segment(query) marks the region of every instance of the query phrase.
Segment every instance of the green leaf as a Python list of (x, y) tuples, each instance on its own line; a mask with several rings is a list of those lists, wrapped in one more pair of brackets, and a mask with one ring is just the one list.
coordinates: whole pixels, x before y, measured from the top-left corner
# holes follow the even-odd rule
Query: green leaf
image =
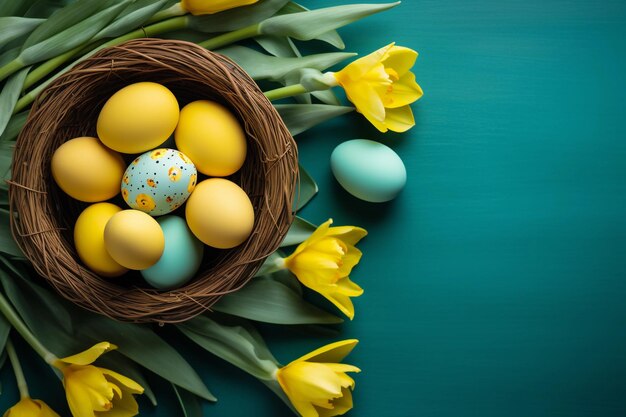
[(286, 37), (264, 36), (256, 36), (254, 39), (262, 48), (272, 55), (279, 57), (300, 57), (302, 56), (296, 46), (290, 38)]
[(8, 78), (0, 94), (0, 135), (2, 135), (10, 120), (16, 103), (18, 99), (26, 78), (31, 67), (27, 67), (15, 73)]
[(76, 324), (79, 334), (83, 333), (91, 338), (93, 342), (105, 340), (117, 345), (120, 353), (167, 380), (209, 401), (217, 400), (209, 391), (196, 372), (186, 360), (170, 345), (145, 325), (118, 322), (100, 315), (83, 313), (80, 318), (76, 319)]
[[(30, 65), (54, 57), (70, 50), (87, 42), (103, 28), (109, 24), (128, 4), (130, 0), (124, 0), (99, 12), (65, 29), (54, 34), (44, 40), (40, 40), (36, 43), (29, 42), (31, 37), (28, 38), (18, 58), (24, 65)], [(49, 22), (49, 20), (37, 28), (39, 29)], [(59, 12), (66, 10), (66, 7)]]
[(285, 238), (279, 247), (284, 247), (296, 245), (301, 243), (307, 239), (316, 229), (317, 227), (311, 223), (298, 216), (296, 216)]
[(253, 279), (241, 289), (223, 297), (212, 307), (216, 311), (256, 321), (277, 324), (289, 325), (300, 324), (334, 324), (343, 322), (342, 319), (318, 308), (307, 302), (297, 293), (287, 286), (278, 281), (262, 277), (258, 277)]
[(98, 365), (114, 371), (126, 376), (136, 382), (144, 388), (144, 393), (153, 406), (157, 406), (157, 400), (155, 395), (147, 380), (137, 365), (126, 357), (115, 351), (111, 351), (106, 354), (99, 357), (97, 361)]
[(8, 190), (8, 184), (4, 181), (10, 177), (11, 171), (12, 158), (15, 144), (11, 142), (0, 141), (0, 189)]
[(227, 56), (235, 61), (239, 65), (255, 80), (278, 80), (282, 79), (289, 73), (305, 68), (313, 68), (321, 71), (356, 55), (352, 53), (330, 53), (318, 54), (301, 57), (278, 57), (264, 54), (247, 47), (239, 46), (231, 46), (217, 51), (217, 52)]
[(338, 106), (322, 104), (276, 104), (275, 107), (292, 135), (295, 136), (317, 125), (331, 119), (353, 111), (355, 108), (348, 106)]
[(21, 49), (20, 45), (7, 50), (3, 51), (1, 55), (0, 56), (0, 66), (3, 66), (18, 57)]
[[(82, 309), (56, 296), (49, 291), (32, 282), (27, 272), (13, 267), (13, 278), (0, 268), (0, 276), (7, 295), (29, 327), (45, 345), (59, 356), (63, 356), (81, 351), (98, 342), (108, 341), (118, 346), (118, 352), (140, 365), (169, 381), (209, 401), (216, 401), (215, 397), (210, 393), (194, 369), (179, 353), (146, 325), (118, 322), (108, 318)], [(0, 257), (7, 267), (7, 261)]]
[(220, 324), (206, 316), (198, 316), (188, 321), (176, 325), (178, 329), (190, 339), (206, 350), (250, 374), (260, 379), (271, 379), (277, 368), (277, 362), (258, 333), (253, 327), (243, 323), (233, 326)]
[[(4, 315), (0, 315), (0, 352), (4, 353), (6, 344), (9, 336), (10, 331), (12, 327), (10, 324), (6, 319)], [(2, 368), (2, 365), (0, 365), (0, 368)]]
[(0, 253), (4, 253), (13, 257), (18, 258), (24, 258), (24, 256), (14, 240), (11, 232), (10, 225), (10, 214), (8, 210), (2, 209), (0, 207)]
[(242, 28), (256, 23), (272, 16), (286, 4), (288, 0), (261, 0), (256, 3), (251, 5), (239, 7), (214, 14), (208, 15), (189, 15), (188, 26), (189, 28), (201, 31), (206, 33), (227, 32)]
[(30, 3), (30, 5), (24, 5), (29, 8), (23, 15), (27, 17), (48, 18), (55, 12), (63, 8), (76, 1), (77, 0), (23, 0), (26, 4)]
[(279, 36), (288, 36), (300, 40), (309, 40), (314, 39), (327, 32), (341, 27), (373, 14), (387, 10), (398, 5), (398, 3), (378, 4), (357, 4), (338, 6), (279, 16), (274, 16), (263, 21), (259, 25), (259, 30), (260, 34)]
[(9, 42), (20, 37), (21, 36), (31, 32), (38, 26), (45, 21), (45, 19), (29, 18), (13, 16), (7, 16), (5, 17), (0, 17), (0, 47), (4, 47)]
[[(345, 44), (338, 33), (334, 30), (333, 30), (320, 34), (316, 39), (321, 40), (328, 43), (333, 46), (339, 49), (345, 49)], [(285, 14), (298, 13), (302, 12), (309, 11), (309, 9), (294, 2), (289, 2), (284, 8), (276, 14)]]
[(179, 388), (172, 384), (174, 390), (182, 409), (184, 417), (203, 417), (202, 409), (199, 400), (198, 402), (198, 397), (186, 390)]
[(23, 50), (46, 40), (65, 30), (70, 28), (86, 20), (101, 11), (115, 4), (116, 0), (95, 1), (91, 0), (79, 0), (67, 6), (54, 11), (47, 20), (31, 33), (23, 45)]
[(304, 168), (300, 163), (299, 166), (299, 184), (296, 197), (294, 203), (294, 207), (295, 211), (299, 211), (317, 194), (319, 190), (317, 184), (308, 172)]
[[(4, 142), (11, 141), (15, 140), (26, 122), (29, 112), (28, 110), (25, 111), (12, 116), (7, 125), (4, 131), (0, 137), (0, 142)], [(0, 161), (3, 160), (2, 154), (7, 151), (4, 149), (4, 145), (0, 145)], [(3, 164), (0, 162), (0, 171)]]
[(162, 8), (166, 0), (139, 0), (128, 5), (111, 24), (107, 26), (94, 36), (92, 40), (117, 37), (125, 34), (141, 26), (153, 16), (158, 11)]

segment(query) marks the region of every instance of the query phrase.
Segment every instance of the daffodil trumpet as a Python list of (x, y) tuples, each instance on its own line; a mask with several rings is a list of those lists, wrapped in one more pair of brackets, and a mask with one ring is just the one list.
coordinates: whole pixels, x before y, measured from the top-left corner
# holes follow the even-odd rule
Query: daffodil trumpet
[(351, 297), (357, 297), (363, 294), (363, 289), (358, 285), (350, 280), (349, 274), (361, 259), (362, 252), (355, 246), (368, 232), (360, 227), (350, 226), (330, 227), (333, 219), (329, 219), (324, 224), (320, 225), (310, 237), (300, 244), (290, 256), (272, 260), (274, 269), (289, 269), (303, 285), (319, 293), (331, 302), (343, 313), (353, 320), (355, 313)]
[(351, 372), (357, 373), (361, 370), (355, 366), (340, 363), (351, 351), (359, 340), (352, 339), (329, 344), (297, 359), (276, 371), (276, 378), (279, 384), (295, 408), (302, 417), (329, 417), (342, 415), (353, 408), (352, 391), (355, 386), (355, 381), (346, 373)]

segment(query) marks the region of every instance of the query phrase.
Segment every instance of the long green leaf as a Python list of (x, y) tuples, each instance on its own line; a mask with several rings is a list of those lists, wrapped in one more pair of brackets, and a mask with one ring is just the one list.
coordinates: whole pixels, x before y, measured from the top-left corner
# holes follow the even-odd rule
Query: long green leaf
[(261, 0), (256, 3), (248, 6), (239, 7), (215, 14), (207, 15), (189, 16), (189, 28), (207, 33), (228, 32), (254, 24), (262, 20), (272, 16), (286, 4), (289, 0)]
[(263, 34), (277, 36), (288, 36), (300, 40), (309, 40), (314, 39), (327, 32), (341, 27), (373, 14), (387, 10), (398, 5), (398, 3), (378, 4), (356, 4), (332, 7), (279, 16), (274, 16), (261, 22), (259, 26), (259, 32)]
[[(118, 322), (97, 314), (88, 312), (60, 299), (47, 290), (32, 282), (29, 276), (23, 271), (19, 274), (9, 275), (0, 268), (0, 277), (8, 296), (30, 328), (54, 353), (63, 356), (84, 349), (97, 342), (108, 341), (118, 346), (118, 351), (131, 360), (169, 381), (209, 401), (216, 401), (215, 397), (210, 393), (196, 372), (186, 360), (172, 347), (147, 326), (135, 324)], [(56, 321), (61, 320), (72, 325), (71, 331)]]
[(15, 144), (12, 142), (4, 141), (0, 141), (0, 189), (8, 190), (8, 186), (5, 180), (10, 178), (11, 170), (12, 158)]
[(276, 369), (278, 363), (253, 327), (243, 324), (232, 326), (220, 324), (206, 316), (198, 316), (186, 322), (177, 325), (178, 329), (190, 339), (206, 350), (252, 375), (260, 379), (271, 379)]
[(317, 54), (301, 57), (284, 58), (264, 54), (247, 47), (239, 46), (232, 46), (216, 51), (227, 56), (234, 60), (239, 65), (255, 80), (279, 80), (283, 78), (288, 74), (294, 71), (305, 68), (312, 68), (322, 71), (357, 54), (351, 53), (331, 53)]
[(0, 135), (2, 135), (10, 120), (16, 103), (18, 99), (26, 78), (31, 67), (27, 67), (15, 73), (8, 78), (0, 94)]
[(279, 247), (284, 247), (296, 245), (304, 241), (315, 231), (317, 227), (311, 223), (305, 220), (298, 216), (296, 216), (285, 238)]
[(302, 57), (301, 53), (291, 39), (287, 37), (263, 36), (258, 36), (253, 39), (266, 51), (277, 57)]
[(111, 22), (128, 4), (132, 0), (122, 0), (121, 2), (105, 9), (66, 29), (44, 40), (42, 40), (23, 49), (18, 58), (23, 64), (30, 65), (54, 57), (72, 49), (87, 42), (103, 28)]
[(281, 399), (291, 410), (296, 416), (300, 417), (300, 414), (295, 408), (281, 387), (277, 380), (260, 380), (265, 385)]
[(159, 10), (162, 8), (166, 0), (139, 0), (128, 5), (111, 24), (107, 26), (94, 36), (92, 40), (96, 40), (115, 37), (123, 35), (139, 27), (147, 21)]
[[(26, 121), (29, 113), (28, 110), (12, 116), (7, 125), (4, 131), (0, 137), (0, 142), (4, 142), (13, 141), (18, 136)], [(4, 153), (5, 151), (0, 144), (0, 152)], [(0, 155), (0, 161), (2, 158), (1, 153)], [(0, 171), (2, 166), (0, 162)]]
[(91, 0), (79, 0), (75, 2), (55, 11), (47, 20), (31, 33), (23, 45), (23, 50), (46, 40), (65, 30), (70, 28), (86, 20), (101, 11), (118, 2), (114, 0), (95, 1)]
[[(339, 34), (334, 30), (333, 30), (320, 34), (316, 39), (326, 42), (335, 47), (339, 49), (345, 49), (345, 44)], [(278, 14), (287, 14), (304, 12), (310, 10), (305, 7), (297, 3), (293, 2), (289, 2)]]
[(327, 90), (315, 91), (311, 93), (312, 95), (324, 104), (335, 106), (340, 106), (341, 102), (340, 101), (335, 94), (331, 88)]
[(221, 298), (219, 302), (214, 305), (213, 309), (220, 312), (260, 322), (288, 325), (301, 324), (334, 324), (343, 322), (342, 319), (318, 308), (307, 302), (298, 294), (285, 285), (277, 281), (263, 277), (258, 277), (253, 279), (242, 289)]
[(184, 417), (203, 417), (202, 409), (199, 400), (198, 402), (198, 397), (188, 391), (187, 391), (172, 384), (174, 390), (182, 410)]
[(323, 104), (276, 104), (275, 107), (292, 135), (295, 136), (319, 124), (331, 119), (353, 111), (355, 108), (348, 106), (338, 106)]
[(2, 209), (0, 207), (0, 252), (17, 258), (23, 258), (24, 256), (19, 248), (15, 242), (11, 233), (10, 226), (10, 214), (8, 210)]
[(45, 18), (49, 17), (54, 13), (63, 8), (71, 4), (76, 2), (76, 0), (22, 0), (28, 8), (25, 13), (22, 14), (26, 17)]
[[(9, 335), (11, 329), (11, 325), (10, 324), (3, 315), (0, 315), (0, 353), (4, 353), (5, 348)], [(0, 366), (0, 370), (2, 368), (1, 364)]]
[(8, 16), (4, 17), (0, 17), (0, 49), (11, 41), (20, 37), (21, 36), (31, 32), (38, 26), (45, 21), (45, 19), (29, 18), (14, 16)]
[(312, 177), (304, 168), (300, 163), (299, 166), (299, 181), (297, 193), (294, 203), (294, 209), (297, 211), (301, 210), (319, 191), (318, 187), (316, 183)]

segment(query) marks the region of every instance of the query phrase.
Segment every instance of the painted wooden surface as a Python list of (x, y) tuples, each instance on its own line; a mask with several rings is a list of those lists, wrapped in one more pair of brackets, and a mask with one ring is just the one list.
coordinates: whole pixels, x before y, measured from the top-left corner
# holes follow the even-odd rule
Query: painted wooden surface
[[(313, 337), (299, 331), (263, 330), (279, 360), (287, 362), (322, 344), (342, 338), (359, 338), (361, 342), (349, 360), (364, 370), (356, 377), (355, 408), (349, 415), (363, 417), (622, 416), (626, 414), (626, 170), (626, 77), (626, 3), (622, 0), (487, 0), (475, 1), (405, 0), (402, 6), (341, 31), (350, 50), (365, 54), (393, 40), (421, 52), (414, 71), (426, 94), (414, 107), (418, 125), (406, 135), (380, 134), (355, 114), (330, 123), (298, 137), (302, 161), (320, 184), (320, 194), (301, 214), (318, 223), (332, 216), (337, 224), (358, 224), (371, 232), (361, 246), (365, 254), (352, 278), (366, 289), (356, 303), (356, 319), (342, 326), (340, 335)], [(377, 139), (394, 148), (406, 162), (409, 178), (407, 187), (395, 202), (378, 205), (360, 202), (346, 194), (333, 180), (329, 167), (329, 154), (338, 143), (353, 138)], [(192, 347), (184, 350), (220, 401), (204, 407), (206, 416), (288, 416), (290, 412), (257, 381)], [(181, 416), (166, 385), (155, 386), (161, 402), (156, 409), (143, 402), (141, 416)], [(61, 389), (35, 382), (32, 391), (54, 404), (61, 404)], [(2, 371), (2, 410), (17, 397), (9, 371)], [(31, 377), (48, 370), (32, 356), (25, 368)], [(302, 1), (310, 8), (338, 3), (330, 0)]]

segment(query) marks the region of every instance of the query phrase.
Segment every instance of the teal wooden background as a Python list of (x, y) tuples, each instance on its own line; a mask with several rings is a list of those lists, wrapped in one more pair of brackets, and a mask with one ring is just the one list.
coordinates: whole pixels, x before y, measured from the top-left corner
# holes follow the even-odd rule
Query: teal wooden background
[[(320, 183), (320, 193), (302, 214), (316, 223), (332, 216), (337, 224), (358, 224), (371, 232), (361, 246), (366, 255), (352, 276), (366, 291), (356, 302), (356, 320), (342, 326), (340, 335), (312, 337), (304, 333), (263, 328), (277, 357), (285, 363), (318, 346), (337, 339), (355, 337), (362, 341), (349, 359), (364, 370), (357, 378), (353, 416), (377, 417), (626, 416), (626, 162), (626, 2), (585, 0), (405, 0), (401, 7), (341, 30), (350, 50), (365, 54), (393, 40), (421, 52), (414, 71), (426, 94), (414, 107), (418, 125), (406, 135), (379, 134), (356, 114), (330, 123), (298, 137), (302, 161)], [(356, 201), (335, 184), (329, 170), (329, 155), (336, 144), (356, 137), (382, 141), (396, 150), (407, 164), (408, 186), (395, 202), (376, 205)], [(288, 410), (257, 381), (193, 348), (183, 348), (220, 401), (204, 407), (206, 416), (290, 416)], [(32, 380), (45, 373), (47, 379), (32, 383), (32, 392), (60, 408), (62, 391), (39, 360), (30, 355), (26, 370)], [(161, 402), (156, 410), (142, 402), (142, 416), (181, 416), (166, 385), (155, 386)], [(17, 399), (10, 372), (2, 371), (1, 410)], [(341, 3), (334, 0), (308, 0), (301, 3), (315, 7)]]

